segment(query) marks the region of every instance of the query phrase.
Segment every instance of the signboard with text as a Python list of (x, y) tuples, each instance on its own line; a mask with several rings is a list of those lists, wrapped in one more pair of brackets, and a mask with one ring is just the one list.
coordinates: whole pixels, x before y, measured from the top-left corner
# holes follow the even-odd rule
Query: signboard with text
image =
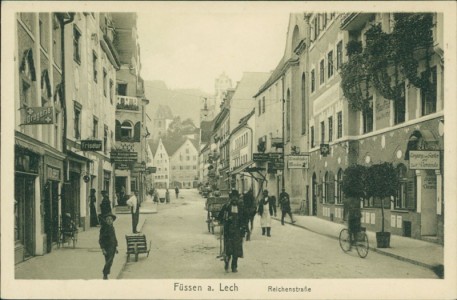
[(288, 168), (291, 169), (308, 169), (309, 163), (309, 156), (305, 155), (292, 155), (288, 156)]
[(82, 140), (81, 143), (81, 150), (84, 151), (101, 151), (102, 149), (102, 141), (100, 140)]
[(137, 152), (119, 151), (112, 151), (111, 154), (111, 160), (117, 163), (134, 162), (138, 160), (138, 154)]
[(440, 152), (438, 151), (415, 151), (411, 150), (410, 152), (409, 150), (409, 157), (410, 169), (425, 170), (427, 169), (434, 170), (440, 169)]
[(22, 125), (26, 125), (49, 124), (54, 124), (54, 111), (53, 107), (30, 107), (22, 109), (22, 113), (23, 118), (21, 126)]
[(264, 162), (269, 161), (269, 154), (267, 153), (253, 153), (253, 161), (256, 162)]

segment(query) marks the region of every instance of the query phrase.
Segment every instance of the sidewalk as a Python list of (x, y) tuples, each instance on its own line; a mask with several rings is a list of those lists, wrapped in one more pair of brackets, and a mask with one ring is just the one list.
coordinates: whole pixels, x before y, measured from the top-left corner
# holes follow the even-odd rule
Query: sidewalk
[[(52, 252), (42, 256), (36, 256), (15, 266), (15, 279), (22, 279), (98, 279), (102, 280), (102, 271), (104, 264), (104, 257), (101, 251), (98, 241), (99, 237), (100, 227), (94, 227), (78, 233), (78, 240), (75, 249), (71, 246), (65, 245), (59, 249), (54, 248)], [(119, 244), (118, 249), (119, 253), (115, 255), (114, 261), (111, 270), (110, 279), (118, 278), (127, 261), (125, 235), (132, 235), (132, 223), (130, 214), (117, 214), (117, 218), (114, 223), (117, 239)], [(145, 215), (141, 212), (137, 228), (141, 231), (145, 222)], [(148, 207), (144, 213), (153, 213), (152, 208)]]
[[(404, 261), (424, 267), (429, 268), (437, 272), (443, 267), (443, 262), (444, 250), (442, 245), (424, 241), (396, 235), (391, 235), (390, 248), (376, 248), (376, 232), (366, 231), (369, 239), (370, 250)], [(345, 224), (336, 223), (318, 218), (314, 216), (303, 216), (294, 214), (293, 217), (296, 222), (292, 225), (329, 237), (338, 239), (341, 229), (346, 228)], [(285, 223), (291, 224), (289, 216), (285, 216)], [(280, 211), (278, 217), (273, 218), (280, 223)]]

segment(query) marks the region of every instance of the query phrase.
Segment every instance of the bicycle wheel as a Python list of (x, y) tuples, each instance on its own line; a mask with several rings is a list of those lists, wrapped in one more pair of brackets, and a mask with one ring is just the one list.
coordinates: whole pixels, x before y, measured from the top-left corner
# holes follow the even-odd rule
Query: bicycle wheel
[(358, 254), (361, 258), (365, 258), (367, 256), (369, 249), (369, 243), (368, 238), (365, 232), (359, 232), (357, 235), (357, 241), (356, 245)]
[(350, 237), (349, 232), (345, 227), (344, 229), (342, 229), (339, 235), (339, 244), (342, 250), (345, 252), (349, 251), (351, 247), (350, 241)]

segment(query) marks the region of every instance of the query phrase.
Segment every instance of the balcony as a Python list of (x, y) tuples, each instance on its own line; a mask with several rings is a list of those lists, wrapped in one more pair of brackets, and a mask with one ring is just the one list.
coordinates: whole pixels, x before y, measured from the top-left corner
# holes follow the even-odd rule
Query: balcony
[(365, 23), (371, 20), (375, 15), (374, 13), (347, 13), (343, 15), (341, 22), (341, 27), (340, 27), (342, 30), (353, 31), (361, 30), (365, 25)]
[(141, 100), (136, 97), (124, 96), (118, 95), (117, 98), (117, 102), (116, 109), (124, 110), (139, 111), (139, 101)]

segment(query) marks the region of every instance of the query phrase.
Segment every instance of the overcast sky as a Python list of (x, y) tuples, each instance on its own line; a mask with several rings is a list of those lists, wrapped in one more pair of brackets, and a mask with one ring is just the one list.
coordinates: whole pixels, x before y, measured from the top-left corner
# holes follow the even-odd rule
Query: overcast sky
[(240, 79), (243, 71), (258, 71), (265, 72), (273, 70), (283, 55), (290, 12), (304, 11), (303, 2), (281, 3), (256, 2), (242, 3), (220, 2), (216, 3), (208, 2), (193, 2), (181, 3), (152, 3), (148, 12), (138, 12), (138, 32), (140, 41), (142, 68), (142, 77), (146, 80), (164, 80), (169, 88), (198, 88), (210, 93), (214, 93), (214, 81), (223, 71), (231, 78), (234, 84)]

